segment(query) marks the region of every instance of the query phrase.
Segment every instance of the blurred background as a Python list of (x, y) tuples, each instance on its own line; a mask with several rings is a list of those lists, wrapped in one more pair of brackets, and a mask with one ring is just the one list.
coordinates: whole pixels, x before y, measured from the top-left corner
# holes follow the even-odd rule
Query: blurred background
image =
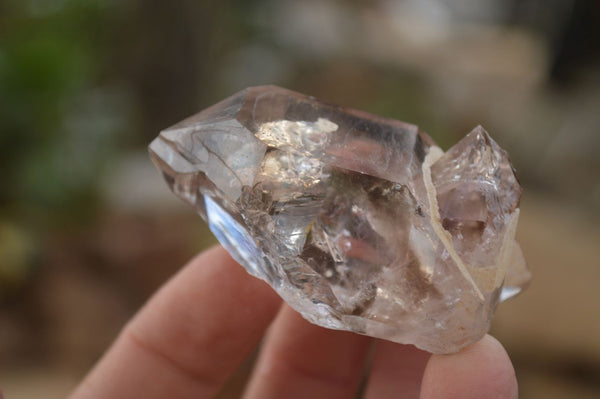
[[(505, 345), (514, 361), (523, 398), (600, 398), (600, 37), (600, 2), (593, 0), (301, 0), (177, 0), (1, 0), (0, 5), (0, 325), (0, 386), (7, 398), (63, 398), (93, 364), (140, 305), (193, 254), (214, 242), (200, 218), (171, 194), (147, 156), (146, 146), (159, 131), (249, 85), (273, 83), (334, 102), (420, 125), (445, 149), (481, 123), (510, 154), (524, 187), (519, 238), (535, 278), (527, 292), (500, 307), (491, 330)], [(250, 358), (222, 394), (222, 398), (237, 398), (251, 364)]]

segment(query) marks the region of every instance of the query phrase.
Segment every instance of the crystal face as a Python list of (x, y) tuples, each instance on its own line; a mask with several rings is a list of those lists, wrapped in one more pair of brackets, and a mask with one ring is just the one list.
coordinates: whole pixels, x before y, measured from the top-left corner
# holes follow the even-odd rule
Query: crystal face
[(485, 335), (498, 302), (518, 294), (531, 278), (515, 238), (521, 190), (507, 155), (480, 126), (445, 153), (417, 126), (321, 102), (314, 98), (273, 86), (248, 88), (162, 132), (150, 145), (150, 155), (174, 193), (195, 208), (206, 221), (218, 240), (249, 273), (268, 282), (288, 304), (311, 322), (329, 328), (346, 330), (415, 346), (434, 353), (453, 353)]

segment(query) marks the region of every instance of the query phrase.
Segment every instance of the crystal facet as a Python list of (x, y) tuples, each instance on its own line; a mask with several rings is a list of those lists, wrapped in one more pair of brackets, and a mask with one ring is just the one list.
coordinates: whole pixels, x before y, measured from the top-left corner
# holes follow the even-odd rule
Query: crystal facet
[(311, 322), (329, 328), (348, 330), (418, 347), (434, 353), (453, 353), (485, 335), (498, 302), (515, 295), (529, 283), (530, 275), (515, 237), (521, 189), (507, 155), (480, 126), (444, 154), (429, 137), (416, 126), (321, 102), (314, 98), (273, 86), (246, 89), (162, 132), (150, 145), (150, 154), (174, 193), (196, 208), (220, 242), (251, 274), (268, 282), (289, 304)]

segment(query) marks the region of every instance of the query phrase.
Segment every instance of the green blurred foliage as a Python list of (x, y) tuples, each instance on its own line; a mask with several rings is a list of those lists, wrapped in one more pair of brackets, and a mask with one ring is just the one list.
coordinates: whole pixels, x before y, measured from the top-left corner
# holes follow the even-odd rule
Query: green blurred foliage
[(4, 209), (4, 216), (24, 218), (36, 224), (56, 221), (85, 209), (89, 203), (95, 180), (110, 151), (114, 150), (120, 114), (118, 101), (114, 102), (114, 90), (97, 86), (107, 49), (107, 37), (103, 28), (110, 18), (110, 8), (115, 6), (99, 0), (25, 1), (12, 0), (2, 5), (0, 20), (0, 166), (5, 180), (0, 187), (0, 209)]
[(34, 255), (32, 243), (28, 234), (13, 225), (0, 222), (0, 301), (7, 299), (12, 295), (26, 282), (26, 278), (30, 276), (32, 260)]

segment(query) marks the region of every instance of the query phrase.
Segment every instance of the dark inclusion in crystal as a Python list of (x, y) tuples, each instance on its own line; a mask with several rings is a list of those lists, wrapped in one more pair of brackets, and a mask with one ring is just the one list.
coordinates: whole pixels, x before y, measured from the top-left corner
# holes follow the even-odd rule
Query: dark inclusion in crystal
[(207, 222), (218, 240), (249, 273), (268, 282), (289, 304), (311, 322), (330, 328), (348, 330), (411, 345), (436, 353), (451, 353), (479, 339), (486, 333), (498, 302), (516, 295), (531, 279), (515, 237), (521, 190), (508, 157), (480, 126), (444, 154), (426, 134), (413, 125), (333, 105), (276, 86), (250, 87), (162, 132), (150, 145), (150, 154), (174, 193), (194, 207)]

